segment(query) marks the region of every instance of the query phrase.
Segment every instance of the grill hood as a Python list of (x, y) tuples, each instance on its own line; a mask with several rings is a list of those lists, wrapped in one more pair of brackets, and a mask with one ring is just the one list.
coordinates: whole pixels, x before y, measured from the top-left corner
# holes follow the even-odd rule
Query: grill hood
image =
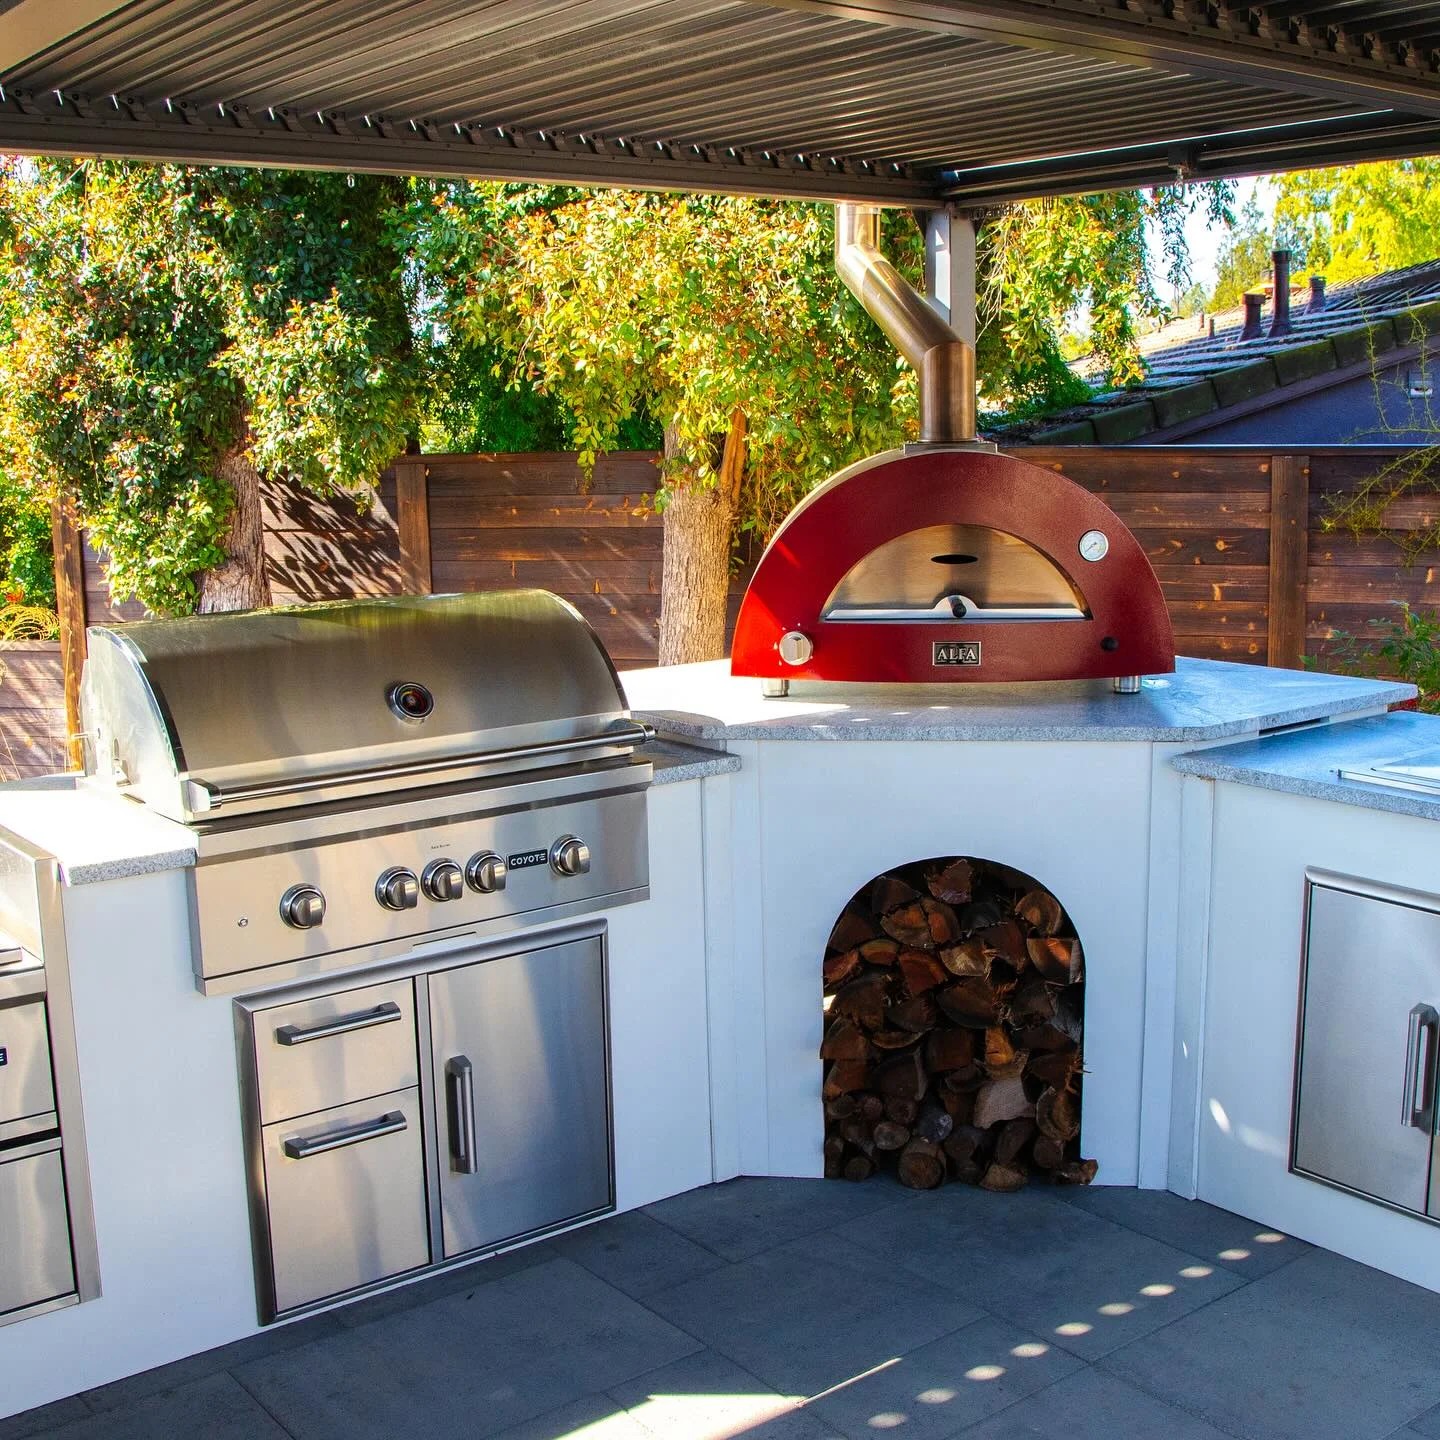
[(335, 603), (91, 628), (80, 700), (91, 770), (97, 781), (118, 786), (157, 812), (185, 822), (363, 795), (382, 790), (625, 754), (645, 733), (631, 722), (618, 678), (595, 633), (572, 606), (545, 591), (526, 590)]

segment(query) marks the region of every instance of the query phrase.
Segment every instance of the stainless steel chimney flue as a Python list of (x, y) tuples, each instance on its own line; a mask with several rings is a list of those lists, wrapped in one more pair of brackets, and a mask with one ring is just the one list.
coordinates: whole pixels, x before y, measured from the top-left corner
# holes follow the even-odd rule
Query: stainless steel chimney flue
[(842, 202), (836, 205), (835, 264), (839, 277), (919, 376), (921, 443), (948, 445), (973, 443), (976, 439), (975, 352), (898, 272), (879, 249), (881, 207)]

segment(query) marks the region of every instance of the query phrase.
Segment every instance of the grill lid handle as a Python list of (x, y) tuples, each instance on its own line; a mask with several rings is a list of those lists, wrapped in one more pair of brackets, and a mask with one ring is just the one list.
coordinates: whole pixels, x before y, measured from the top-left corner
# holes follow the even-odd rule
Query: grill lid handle
[(336, 787), (437, 774), (473, 765), (515, 760), (558, 760), (564, 757), (621, 745), (643, 745), (654, 738), (654, 728), (639, 722), (628, 722), (625, 727), (582, 737), (497, 750), (447, 756), (398, 765), (332, 773), (227, 790), (203, 779), (192, 778), (186, 782), (186, 803), (192, 815), (208, 814), (225, 806), (272, 799)]

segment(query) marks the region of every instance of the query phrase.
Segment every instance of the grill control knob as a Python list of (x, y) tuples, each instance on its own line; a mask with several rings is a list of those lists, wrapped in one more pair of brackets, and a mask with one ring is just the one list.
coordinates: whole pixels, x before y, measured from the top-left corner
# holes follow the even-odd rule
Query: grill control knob
[(481, 851), (472, 856), (466, 864), (465, 878), (470, 887), (480, 893), (487, 894), (502, 890), (506, 887), (508, 868), (503, 858), (493, 851)]
[(282, 897), (280, 903), (280, 915), (285, 924), (295, 929), (307, 929), (319, 926), (324, 918), (326, 906), (325, 898), (319, 889), (310, 884), (299, 884), (289, 888)]
[(378, 902), (388, 910), (399, 911), (418, 907), (419, 899), (419, 883), (413, 871), (402, 867), (395, 867), (384, 872), (377, 881), (375, 891)]
[(574, 836), (569, 834), (556, 840), (550, 849), (550, 863), (555, 872), (561, 876), (570, 877), (586, 873), (590, 870), (591, 858), (589, 846)]
[(422, 872), (421, 883), (423, 891), (430, 899), (441, 902), (460, 899), (464, 893), (464, 875), (459, 865), (447, 858), (429, 863)]

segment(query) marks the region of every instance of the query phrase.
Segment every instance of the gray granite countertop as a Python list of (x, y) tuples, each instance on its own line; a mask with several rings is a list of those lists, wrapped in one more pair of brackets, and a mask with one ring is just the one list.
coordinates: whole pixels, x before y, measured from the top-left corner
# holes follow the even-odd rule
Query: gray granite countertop
[(762, 698), (758, 679), (731, 677), (726, 661), (624, 672), (622, 679), (633, 713), (672, 738), (713, 742), (732, 740), (1006, 740), (1195, 742), (1242, 735), (1321, 718), (1372, 713), (1415, 696), (1414, 687), (1395, 683), (1205, 660), (1180, 659), (1175, 674), (1145, 678), (1139, 695), (1113, 695), (1108, 681), (942, 686), (848, 686), (841, 696), (834, 687), (796, 683), (787, 699)]
[(638, 752), (641, 757), (650, 759), (654, 769), (654, 785), (661, 785), (710, 777), (739, 770), (741, 766), (740, 757), (719, 749), (686, 744), (668, 739), (657, 739)]
[(66, 884), (75, 886), (189, 867), (195, 863), (196, 853), (190, 832), (183, 826), (150, 813), (131, 800), (76, 784), (75, 775), (61, 775), (0, 785), (0, 824), (56, 857)]
[(1376, 717), (1325, 725), (1180, 756), (1170, 762), (1178, 772), (1197, 776), (1428, 819), (1440, 820), (1440, 798), (1339, 778), (1339, 769), (1359, 769), (1403, 759), (1421, 750), (1440, 748), (1440, 716), (1403, 711)]

